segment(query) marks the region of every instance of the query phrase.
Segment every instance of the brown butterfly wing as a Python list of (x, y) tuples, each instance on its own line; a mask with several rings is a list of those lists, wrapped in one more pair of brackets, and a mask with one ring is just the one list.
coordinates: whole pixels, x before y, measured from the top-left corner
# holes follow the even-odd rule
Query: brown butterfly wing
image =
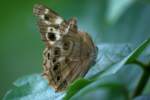
[(60, 30), (60, 24), (63, 24), (65, 22), (63, 18), (58, 15), (57, 13), (45, 6), (38, 4), (37, 4), (33, 7), (33, 11), (34, 15), (36, 15), (38, 18), (38, 24), (42, 38), (42, 39), (46, 44), (46, 46), (50, 46), (49, 47), (55, 43), (55, 42), (61, 38), (62, 31), (61, 33)]
[(33, 9), (34, 14), (39, 17), (38, 18), (38, 24), (42, 38), (42, 40), (46, 43), (46, 47), (43, 53), (43, 55), (44, 61), (43, 59), (44, 74), (43, 74), (48, 80), (50, 85), (54, 87), (56, 91), (62, 91), (66, 89), (70, 83), (72, 83), (76, 78), (80, 76), (84, 76), (90, 67), (94, 64), (96, 57), (97, 52), (96, 48), (88, 34), (83, 32), (80, 32), (77, 30), (76, 19), (73, 18), (67, 21), (65, 20), (61, 17), (55, 12), (45, 6), (41, 5), (35, 5)]
[[(70, 44), (73, 43), (69, 47), (67, 51), (62, 49), (62, 53), (64, 51), (68, 52), (65, 55), (64, 61), (63, 59), (61, 63), (60, 69), (59, 69), (62, 74), (61, 77), (59, 84), (58, 83), (56, 88), (54, 88), (58, 91), (61, 91), (65, 89), (71, 83), (77, 78), (79, 77), (83, 77), (87, 72), (91, 66), (95, 64), (96, 57), (97, 53), (97, 50), (91, 39), (87, 34), (83, 32), (79, 32), (74, 34), (74, 33), (71, 32), (63, 38), (64, 40), (62, 41), (67, 41), (69, 43), (70, 40)], [(63, 46), (62, 48), (64, 48)]]

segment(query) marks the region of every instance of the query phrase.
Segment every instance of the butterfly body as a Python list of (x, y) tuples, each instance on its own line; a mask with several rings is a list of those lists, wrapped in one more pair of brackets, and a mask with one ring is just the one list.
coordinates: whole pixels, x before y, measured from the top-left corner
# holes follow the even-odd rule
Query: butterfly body
[(49, 8), (42, 5), (35, 5), (33, 9), (34, 14), (39, 17), (38, 18), (38, 24), (40, 31), (42, 39), (45, 43), (46, 47), (43, 53), (43, 59), (44, 57), (43, 63), (44, 71), (43, 75), (48, 79), (50, 85), (55, 88), (56, 91), (62, 91), (66, 89), (70, 83), (71, 83), (76, 79), (85, 75), (91, 66), (95, 64), (96, 57), (97, 53), (97, 49), (93, 42), (91, 38), (87, 33), (78, 31), (77, 24), (77, 22), (75, 18), (73, 18), (69, 20), (65, 20), (61, 17), (55, 12), (50, 9)]

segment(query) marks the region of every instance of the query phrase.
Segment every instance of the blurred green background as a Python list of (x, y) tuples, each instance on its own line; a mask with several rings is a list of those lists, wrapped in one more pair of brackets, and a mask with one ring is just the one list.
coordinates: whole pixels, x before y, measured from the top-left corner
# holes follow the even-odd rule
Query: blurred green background
[(46, 5), (58, 12), (62, 16), (66, 19), (68, 19), (73, 16), (77, 17), (80, 30), (88, 32), (93, 38), (96, 43), (126, 43), (132, 43), (137, 45), (150, 36), (150, 0), (12, 0), (14, 1), (6, 0), (1, 0), (0, 3), (0, 97), (2, 97), (11, 86), (12, 82), (21, 76), (27, 75), (33, 73), (42, 73), (42, 54), (44, 47), (44, 43), (41, 41), (40, 34), (37, 29), (36, 20), (32, 13), (32, 8), (34, 4), (39, 3)]

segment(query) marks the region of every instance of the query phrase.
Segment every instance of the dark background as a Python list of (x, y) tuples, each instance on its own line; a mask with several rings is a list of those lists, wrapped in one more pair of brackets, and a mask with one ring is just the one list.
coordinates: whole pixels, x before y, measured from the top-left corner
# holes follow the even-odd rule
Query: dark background
[(2, 97), (11, 86), (13, 81), (22, 76), (34, 73), (42, 73), (42, 53), (44, 48), (44, 44), (41, 40), (36, 24), (36, 19), (33, 15), (32, 10), (34, 4), (39, 3), (46, 5), (56, 11), (62, 16), (66, 19), (68, 19), (73, 16), (77, 17), (80, 30), (88, 32), (92, 37), (97, 44), (106, 43), (132, 43), (136, 46), (137, 45), (150, 36), (150, 4), (149, 0), (12, 0), (14, 1), (6, 0), (1, 0), (0, 3), (0, 97)]

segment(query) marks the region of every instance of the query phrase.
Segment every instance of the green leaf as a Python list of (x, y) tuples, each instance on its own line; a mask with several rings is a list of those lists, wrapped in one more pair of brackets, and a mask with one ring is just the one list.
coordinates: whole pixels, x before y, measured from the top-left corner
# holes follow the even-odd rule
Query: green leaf
[(57, 99), (57, 100), (61, 99), (64, 95), (63, 93), (55, 93), (55, 91), (49, 87), (45, 79), (43, 79), (43, 77), (39, 74), (35, 74), (31, 75), (25, 76), (19, 79), (14, 82), (14, 87), (7, 92), (4, 97), (3, 100), (49, 100), (49, 98), (53, 99)]
[(110, 67), (119, 62), (128, 55), (132, 52), (132, 46), (128, 44), (100, 44), (102, 45), (98, 45), (98, 55), (96, 65), (91, 68), (86, 76), (87, 79), (92, 78), (95, 76), (97, 76), (97, 74), (102, 73), (109, 69)]
[(141, 68), (137, 65), (133, 64), (130, 64), (126, 65), (119, 70), (115, 75), (124, 85), (127, 89), (129, 94), (132, 95), (133, 95), (133, 94), (140, 79), (142, 74), (143, 73)]
[(129, 57), (125, 59), (129, 59), (125, 62), (127, 63), (130, 63), (136, 59), (142, 54), (140, 53), (144, 53), (143, 52), (150, 44), (150, 38), (149, 38), (146, 40), (138, 47), (128, 56)]
[(93, 81), (82, 79), (83, 78), (79, 79), (72, 83), (72, 85), (70, 85), (69, 90), (68, 88), (67, 93), (65, 97), (64, 96), (64, 100), (68, 100), (72, 97), (71, 96), (75, 94), (79, 91), (84, 87), (92, 82)]
[(101, 100), (99, 99), (104, 100), (128, 100), (129, 97), (128, 92), (127, 90), (121, 82), (122, 81), (119, 81), (117, 77), (113, 76), (108, 76), (104, 77), (100, 79), (95, 81), (84, 88), (82, 89), (68, 100)]
[(144, 88), (143, 94), (149, 94), (150, 92), (150, 77), (149, 80), (146, 85), (145, 90)]
[(150, 95), (148, 94), (146, 95), (142, 95), (135, 98), (134, 100), (150, 100)]
[(139, 57), (138, 61), (140, 61), (144, 64), (146, 65), (150, 64), (150, 51), (149, 53), (150, 49), (150, 44)]
[(106, 75), (114, 74), (119, 70), (126, 64), (131, 62), (137, 59), (139, 56), (150, 43), (150, 38), (149, 38), (146, 40), (138, 47), (126, 57), (121, 61), (119, 63), (115, 64), (103, 73), (99, 76), (102, 77)]

